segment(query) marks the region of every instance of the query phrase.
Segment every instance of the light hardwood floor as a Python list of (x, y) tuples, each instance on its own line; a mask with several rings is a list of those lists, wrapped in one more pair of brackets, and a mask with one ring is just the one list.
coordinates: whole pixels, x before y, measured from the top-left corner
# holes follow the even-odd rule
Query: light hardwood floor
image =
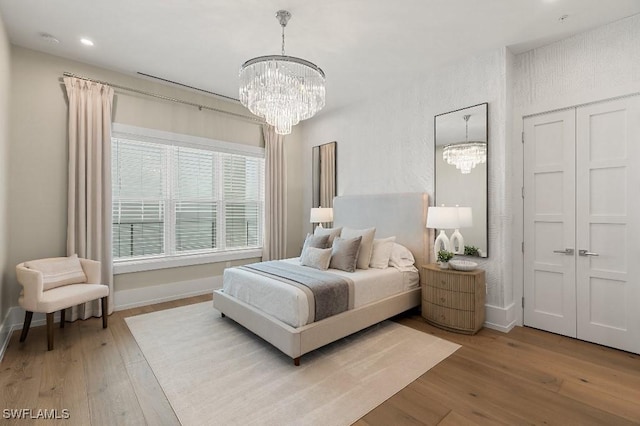
[[(640, 424), (640, 356), (611, 349), (528, 328), (517, 327), (507, 334), (485, 329), (473, 336), (455, 334), (429, 326), (419, 315), (408, 315), (396, 319), (402, 324), (461, 344), (462, 348), (358, 421), (357, 426), (377, 425), (546, 424), (571, 425), (613, 425)], [(124, 321), (125, 317), (211, 300), (211, 295), (186, 299), (117, 312), (109, 318), (109, 329), (103, 330), (99, 318), (75, 322), (55, 331), (55, 349), (47, 353), (45, 327), (33, 327), (25, 344), (18, 343), (19, 333), (15, 331), (0, 367), (0, 408), (68, 409), (71, 417), (56, 423), (67, 425), (178, 425), (178, 421), (155, 377)], [(3, 424), (45, 424), (43, 420), (2, 420)]]

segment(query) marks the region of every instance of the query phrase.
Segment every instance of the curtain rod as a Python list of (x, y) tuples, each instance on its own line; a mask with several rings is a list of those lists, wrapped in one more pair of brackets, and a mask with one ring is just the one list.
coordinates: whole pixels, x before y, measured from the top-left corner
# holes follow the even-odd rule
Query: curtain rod
[(205, 105), (170, 97), (163, 95), (131, 88), (115, 84), (78, 75), (68, 72), (63, 72), (63, 77), (71, 77), (106, 85), (110, 86), (116, 89), (137, 93), (142, 95), (178, 103), (195, 107), (200, 110), (204, 109), (220, 113), (229, 115), (256, 123), (261, 124), (265, 124), (264, 120), (233, 112), (223, 110)]

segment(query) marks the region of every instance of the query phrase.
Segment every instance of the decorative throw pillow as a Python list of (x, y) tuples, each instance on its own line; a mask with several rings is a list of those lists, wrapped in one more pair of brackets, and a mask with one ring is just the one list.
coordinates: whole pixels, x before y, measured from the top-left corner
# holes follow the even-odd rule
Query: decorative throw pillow
[(394, 242), (389, 261), (389, 266), (397, 267), (398, 269), (410, 267), (414, 266), (415, 260), (413, 255), (406, 247)]
[(371, 260), (369, 266), (372, 268), (381, 269), (385, 269), (389, 266), (389, 262), (393, 245), (395, 241), (396, 237), (395, 236), (382, 239), (374, 239), (373, 243)]
[(311, 247), (323, 249), (327, 248), (327, 243), (329, 236), (327, 235), (323, 235), (315, 236), (311, 234), (307, 234), (305, 241), (302, 248), (301, 257), (304, 255), (306, 248)]
[(308, 247), (302, 252), (301, 263), (302, 266), (308, 266), (316, 269), (323, 270), (327, 270), (329, 266), (331, 260), (332, 250), (331, 248), (322, 249), (314, 247)]
[(43, 290), (46, 291), (58, 287), (70, 284), (85, 283), (87, 279), (77, 254), (68, 257), (64, 257), (43, 259), (25, 262), (24, 267), (41, 272), (43, 276)]
[(357, 268), (362, 269), (369, 269), (370, 262), (372, 253), (372, 249), (376, 228), (359, 229), (353, 229), (345, 227), (342, 231), (341, 237), (347, 239), (361, 236), (362, 240), (359, 255), (358, 254)]
[(326, 228), (316, 227), (314, 233), (314, 235), (328, 235), (329, 237), (327, 245), (327, 247), (331, 247), (335, 238), (340, 236), (341, 235), (342, 227), (332, 228)]
[(333, 269), (337, 269), (349, 272), (355, 272), (359, 253), (361, 245), (362, 237), (359, 236), (354, 238), (346, 239), (339, 237), (335, 238), (333, 243), (330, 263), (329, 267)]

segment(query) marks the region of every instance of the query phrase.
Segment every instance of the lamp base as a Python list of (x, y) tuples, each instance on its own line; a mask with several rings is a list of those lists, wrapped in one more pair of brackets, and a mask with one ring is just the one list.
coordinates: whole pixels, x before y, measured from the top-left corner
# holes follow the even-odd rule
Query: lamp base
[(443, 250), (449, 251), (450, 249), (450, 242), (444, 230), (440, 230), (440, 231), (434, 243), (434, 259), (437, 259), (438, 251)]
[(450, 243), (450, 247), (451, 251), (457, 254), (464, 254), (464, 239), (462, 235), (457, 228), (455, 230), (451, 237), (449, 241)]

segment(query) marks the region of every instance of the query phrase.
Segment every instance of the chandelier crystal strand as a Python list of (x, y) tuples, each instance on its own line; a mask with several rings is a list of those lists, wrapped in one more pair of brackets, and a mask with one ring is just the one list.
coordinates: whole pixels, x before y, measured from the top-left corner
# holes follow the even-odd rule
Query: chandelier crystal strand
[(486, 163), (486, 149), (487, 147), (486, 142), (473, 141), (469, 143), (468, 138), (468, 121), (471, 115), (464, 115), (463, 117), (465, 121), (465, 142), (450, 144), (444, 146), (443, 151), (443, 158), (448, 164), (453, 165), (460, 170), (462, 174), (469, 174), (473, 168), (482, 163)]
[(469, 174), (471, 170), (479, 164), (486, 162), (486, 143), (482, 142), (464, 142), (462, 143), (450, 144), (445, 146), (443, 150), (443, 158), (448, 164), (453, 165), (460, 170), (462, 174)]
[(240, 80), (239, 96), (241, 103), (245, 106), (254, 114), (264, 118), (267, 123), (274, 126), (276, 133), (284, 135), (291, 133), (292, 127), (300, 121), (312, 117), (325, 106), (325, 76), (323, 71), (314, 64), (303, 59), (284, 55), (284, 29), (291, 15), (286, 11), (278, 11), (276, 15), (282, 27), (282, 55), (274, 55), (258, 57), (245, 62), (241, 68), (239, 76)]

